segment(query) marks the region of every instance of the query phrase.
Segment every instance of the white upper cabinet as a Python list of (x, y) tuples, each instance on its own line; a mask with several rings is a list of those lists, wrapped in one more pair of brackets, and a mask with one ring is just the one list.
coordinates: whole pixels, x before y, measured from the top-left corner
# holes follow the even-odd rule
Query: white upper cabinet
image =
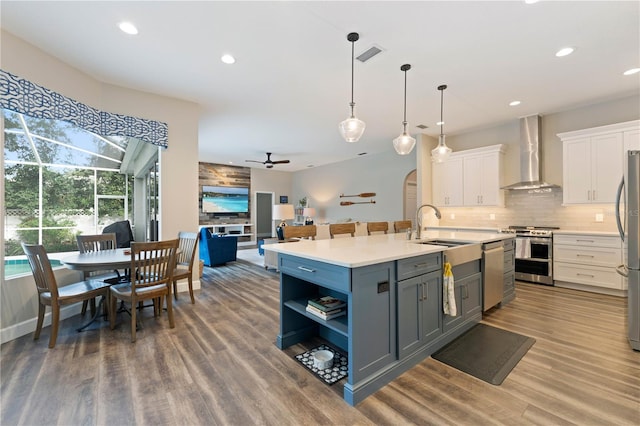
[(444, 207), (469, 206), (490, 206), (503, 205), (503, 196), (501, 188), (502, 174), (502, 158), (504, 154), (505, 145), (500, 144), (491, 146), (452, 153), (448, 160), (442, 163), (432, 163), (432, 189), (434, 205)]
[(433, 201), (436, 206), (454, 207), (463, 205), (463, 163), (462, 159), (452, 153), (447, 162), (439, 163), (433, 163), (432, 176), (432, 185)]
[(463, 165), (464, 173), (463, 194), (464, 206), (490, 206), (503, 205), (503, 198), (501, 188), (501, 151), (494, 152), (478, 155), (470, 155), (464, 158)]
[(634, 141), (633, 137), (639, 138), (637, 131), (640, 125), (640, 121), (635, 121), (558, 134), (563, 143), (563, 204), (574, 204), (614, 203), (616, 190), (623, 173), (624, 148), (627, 142), (633, 146)]

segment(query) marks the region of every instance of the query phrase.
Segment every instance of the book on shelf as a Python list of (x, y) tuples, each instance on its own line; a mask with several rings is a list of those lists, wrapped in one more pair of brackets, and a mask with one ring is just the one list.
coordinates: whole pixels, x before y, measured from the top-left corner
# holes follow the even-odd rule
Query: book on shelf
[(346, 302), (331, 296), (324, 296), (317, 298), (308, 300), (308, 304), (320, 310), (325, 312), (341, 308), (346, 307)]
[(346, 311), (346, 307), (339, 308), (326, 311), (321, 310), (312, 305), (307, 305), (308, 310), (325, 316), (330, 315), (336, 314), (341, 312)]
[(315, 316), (324, 320), (328, 320), (345, 315), (346, 315), (346, 309), (340, 309), (335, 312), (328, 314), (324, 312), (314, 308), (313, 306), (307, 305), (306, 309), (306, 313), (307, 312)]

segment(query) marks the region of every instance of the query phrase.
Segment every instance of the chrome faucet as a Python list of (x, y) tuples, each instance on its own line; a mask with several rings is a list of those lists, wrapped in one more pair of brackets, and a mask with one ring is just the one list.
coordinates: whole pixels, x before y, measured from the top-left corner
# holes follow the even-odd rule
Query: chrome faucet
[(438, 208), (435, 206), (431, 204), (422, 204), (418, 209), (416, 215), (416, 224), (417, 226), (416, 239), (420, 239), (421, 237), (422, 223), (421, 212), (422, 208), (427, 206), (433, 208), (435, 212), (436, 217), (441, 220), (441, 214)]

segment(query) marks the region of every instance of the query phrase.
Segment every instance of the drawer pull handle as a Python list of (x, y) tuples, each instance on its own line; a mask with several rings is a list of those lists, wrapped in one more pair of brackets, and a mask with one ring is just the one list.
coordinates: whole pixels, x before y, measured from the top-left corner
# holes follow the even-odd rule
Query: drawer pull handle
[(596, 276), (590, 274), (576, 273), (577, 276), (583, 276), (593, 278)]
[(298, 266), (298, 269), (306, 272), (314, 273), (316, 271), (313, 269), (307, 268), (302, 266)]
[(421, 268), (425, 267), (429, 265), (427, 262), (423, 262), (423, 263), (416, 264), (415, 263), (414, 268)]
[(594, 243), (594, 240), (593, 240), (578, 239), (575, 241), (580, 242), (585, 242)]
[(594, 256), (592, 255), (576, 254), (577, 257), (583, 257), (594, 258)]

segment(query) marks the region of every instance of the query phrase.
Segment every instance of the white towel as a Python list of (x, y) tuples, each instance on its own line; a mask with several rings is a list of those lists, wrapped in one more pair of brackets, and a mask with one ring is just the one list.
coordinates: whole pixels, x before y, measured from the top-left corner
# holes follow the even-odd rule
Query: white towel
[(457, 316), (457, 311), (455, 297), (455, 291), (454, 278), (451, 269), (451, 265), (448, 261), (444, 264), (443, 285), (443, 308), (444, 314), (452, 316)]
[(516, 246), (515, 257), (518, 259), (527, 259), (531, 257), (531, 244), (529, 238), (516, 238)]

